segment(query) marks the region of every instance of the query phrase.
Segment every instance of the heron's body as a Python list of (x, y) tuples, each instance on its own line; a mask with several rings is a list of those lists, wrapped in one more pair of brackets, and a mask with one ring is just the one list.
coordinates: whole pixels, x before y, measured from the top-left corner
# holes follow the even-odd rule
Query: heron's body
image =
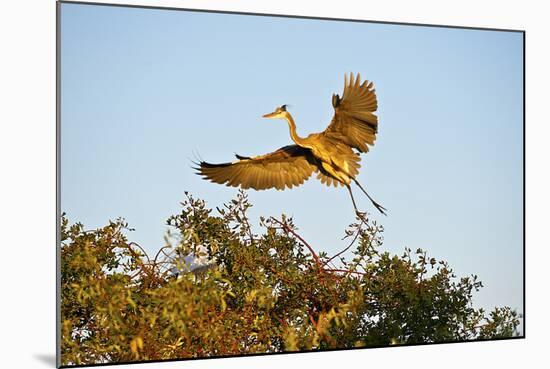
[(278, 118), (285, 119), (289, 126), (291, 138), (295, 144), (287, 146), (269, 154), (252, 157), (237, 156), (237, 161), (231, 163), (215, 164), (201, 162), (197, 168), (200, 174), (213, 182), (246, 189), (251, 188), (258, 190), (273, 188), (280, 190), (300, 185), (314, 173), (323, 184), (336, 186), (343, 185), (349, 190), (355, 209), (357, 210), (350, 186), (352, 181), (356, 183), (383, 214), (384, 209), (369, 196), (356, 179), (360, 165), (360, 153), (367, 152), (376, 139), (378, 120), (374, 113), (377, 109), (377, 101), (373, 84), (365, 80), (361, 85), (359, 74), (355, 80), (352, 73), (349, 82), (346, 75), (343, 96), (333, 95), (332, 103), (335, 110), (334, 117), (325, 131), (311, 134), (306, 137), (301, 137), (297, 134), (294, 120), (284, 105), (272, 113), (264, 115), (265, 118)]

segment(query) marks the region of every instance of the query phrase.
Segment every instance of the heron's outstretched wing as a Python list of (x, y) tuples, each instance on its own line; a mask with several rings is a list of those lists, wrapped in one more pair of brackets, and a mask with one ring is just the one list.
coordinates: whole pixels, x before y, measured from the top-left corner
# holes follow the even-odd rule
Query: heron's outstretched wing
[(235, 187), (240, 187), (244, 189), (252, 188), (256, 190), (262, 190), (270, 188), (275, 188), (282, 191), (285, 187), (290, 188), (301, 185), (317, 169), (316, 160), (308, 149), (295, 145), (290, 145), (268, 154), (249, 158), (238, 156), (239, 160), (231, 163), (211, 164), (203, 161), (199, 163), (197, 168), (198, 174), (211, 181), (217, 183)]
[(338, 95), (333, 95), (332, 102), (335, 112), (331, 122), (323, 134), (327, 136), (338, 140), (362, 152), (368, 152), (369, 148), (367, 145), (373, 145), (376, 138), (378, 123), (378, 118), (374, 113), (377, 109), (377, 100), (373, 83), (366, 80), (361, 84), (359, 73), (355, 79), (352, 72), (349, 81), (346, 73), (345, 80), (344, 91), (342, 97)]

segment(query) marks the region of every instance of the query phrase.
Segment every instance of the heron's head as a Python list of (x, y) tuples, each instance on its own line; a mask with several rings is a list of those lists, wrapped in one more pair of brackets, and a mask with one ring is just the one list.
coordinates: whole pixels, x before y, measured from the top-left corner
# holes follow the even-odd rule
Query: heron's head
[(288, 113), (286, 109), (287, 109), (287, 105), (286, 104), (276, 108), (273, 112), (266, 114), (262, 116), (263, 118), (276, 119), (283, 119)]

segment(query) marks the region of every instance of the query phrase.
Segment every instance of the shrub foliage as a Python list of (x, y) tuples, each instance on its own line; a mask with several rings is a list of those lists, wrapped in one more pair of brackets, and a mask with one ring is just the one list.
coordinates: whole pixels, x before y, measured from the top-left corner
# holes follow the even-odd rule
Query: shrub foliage
[[(471, 340), (517, 336), (518, 314), (508, 307), (496, 308), (489, 314), (472, 306), (472, 294), (483, 286), (476, 276), (458, 278), (446, 262), (429, 257), (425, 251), (406, 249), (400, 256), (381, 251), (383, 227), (361, 215), (344, 231), (350, 245), (336, 256), (316, 251), (298, 233), (292, 218), (260, 218), (261, 234), (254, 234), (247, 215), (250, 205), (245, 192), (239, 192), (236, 198), (222, 208), (208, 209), (203, 201), (187, 195), (180, 213), (166, 220), (171, 229), (166, 238), (167, 244), (151, 257), (139, 245), (126, 239), (131, 228), (120, 218), (99, 229), (85, 230), (81, 223), (70, 224), (65, 216), (62, 220), (61, 271), (62, 365), (205, 357), (303, 350), (315, 350)], [(190, 272), (183, 257), (191, 253), (209, 260), (211, 266)]]

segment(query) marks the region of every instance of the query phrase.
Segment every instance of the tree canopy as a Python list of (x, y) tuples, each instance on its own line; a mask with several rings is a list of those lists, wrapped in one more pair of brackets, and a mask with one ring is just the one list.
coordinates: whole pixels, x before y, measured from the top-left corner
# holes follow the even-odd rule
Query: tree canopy
[[(141, 246), (128, 240), (131, 229), (123, 219), (118, 219), (99, 229), (87, 230), (79, 223), (70, 224), (66, 216), (62, 217), (61, 238), (61, 365), (141, 361), (313, 350), (459, 341), (512, 337), (518, 334), (519, 316), (511, 307), (497, 307), (488, 313), (473, 306), (472, 297), (483, 286), (476, 276), (457, 277), (447, 262), (430, 257), (426, 251), (405, 249), (401, 256), (382, 251), (382, 226), (361, 215), (344, 231), (350, 245), (334, 256), (320, 251), (301, 237), (292, 219), (285, 216), (259, 219), (261, 233), (255, 234), (246, 211), (252, 206), (242, 190), (236, 197), (221, 208), (209, 209), (203, 201), (188, 194), (179, 213), (166, 220), (170, 230), (166, 237), (166, 244), (154, 255), (148, 255)], [(192, 253), (210, 260), (209, 267), (191, 273), (183, 257)]]

